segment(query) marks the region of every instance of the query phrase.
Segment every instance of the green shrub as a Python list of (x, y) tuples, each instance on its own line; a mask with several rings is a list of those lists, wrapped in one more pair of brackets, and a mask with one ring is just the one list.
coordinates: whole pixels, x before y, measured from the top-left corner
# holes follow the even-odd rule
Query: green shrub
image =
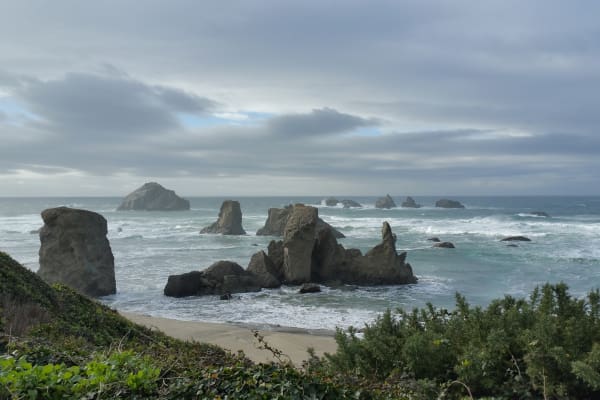
[(463, 384), (471, 390), (474, 396), (496, 396), (502, 398), (600, 398), (600, 295), (597, 290), (590, 292), (586, 299), (571, 298), (565, 284), (549, 285), (534, 290), (529, 300), (507, 297), (492, 302), (487, 308), (470, 307), (463, 297), (457, 294), (456, 309), (452, 313), (431, 306), (408, 313), (400, 309), (395, 316), (389, 310), (364, 330), (364, 337), (360, 338), (354, 330), (347, 332), (337, 331), (338, 352), (327, 356), (330, 370), (385, 382), (391, 376), (398, 375), (424, 382), (436, 381), (441, 394), (448, 396), (458, 393), (465, 394)]

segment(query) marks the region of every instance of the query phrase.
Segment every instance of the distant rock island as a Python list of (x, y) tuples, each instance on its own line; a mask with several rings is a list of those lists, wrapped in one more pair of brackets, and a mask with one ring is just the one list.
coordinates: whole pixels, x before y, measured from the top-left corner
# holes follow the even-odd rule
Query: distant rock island
[(44, 224), (40, 231), (39, 269), (37, 274), (48, 283), (62, 283), (82, 293), (92, 297), (109, 295), (116, 293), (116, 286), (114, 264), (114, 258), (107, 237), (107, 220), (99, 214), (90, 211), (63, 207), (45, 209), (41, 214)]
[(408, 196), (404, 202), (402, 202), (401, 207), (406, 208), (420, 208), (421, 206), (421, 205), (416, 203), (414, 199), (412, 197)]
[(332, 207), (336, 206), (340, 203), (342, 203), (343, 207), (346, 208), (359, 208), (363, 206), (359, 203), (353, 200), (347, 199), (341, 200), (341, 201), (334, 197), (329, 197), (324, 200), (326, 206), (328, 206)]
[(218, 220), (211, 225), (202, 229), (200, 233), (213, 233), (227, 235), (244, 235), (246, 233), (242, 226), (242, 214), (240, 204), (238, 201), (230, 200), (226, 200), (222, 204), (219, 213)]
[(157, 211), (177, 211), (190, 209), (190, 205), (189, 201), (176, 195), (174, 191), (166, 189), (161, 185), (155, 182), (148, 182), (125, 197), (122, 203), (117, 209), (117, 211), (134, 210)]
[(376, 200), (375, 207), (377, 208), (388, 209), (397, 207), (394, 201), (391, 196), (388, 194), (384, 197), (380, 198)]
[(446, 199), (441, 199), (437, 201), (436, 200), (435, 207), (442, 208), (465, 208), (465, 206), (458, 201), (454, 200)]

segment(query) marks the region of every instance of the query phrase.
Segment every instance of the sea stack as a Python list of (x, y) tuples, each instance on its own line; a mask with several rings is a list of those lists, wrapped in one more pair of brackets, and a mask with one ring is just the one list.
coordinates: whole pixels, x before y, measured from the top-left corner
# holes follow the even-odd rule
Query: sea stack
[(412, 197), (408, 196), (404, 202), (402, 202), (401, 207), (406, 208), (420, 208), (421, 206), (421, 205), (416, 203), (414, 199)]
[(380, 198), (376, 201), (375, 206), (377, 208), (388, 209), (397, 207), (394, 201), (391, 196), (388, 194), (384, 197)]
[[(270, 208), (268, 211), (268, 216), (264, 226), (257, 231), (256, 235), (261, 236), (283, 236), (286, 225), (295, 208), (298, 207), (304, 207), (303, 204), (287, 205), (283, 208)], [(330, 225), (319, 217), (317, 218), (317, 231), (320, 231), (324, 229), (331, 229), (336, 238), (344, 238), (345, 235)]]
[(116, 211), (133, 210), (158, 211), (169, 211), (190, 210), (190, 205), (189, 201), (176, 195), (174, 191), (166, 189), (161, 185), (155, 182), (148, 182), (133, 192), (126, 196), (121, 204)]
[(242, 226), (242, 214), (240, 204), (238, 201), (230, 200), (226, 200), (222, 203), (219, 214), (218, 220), (209, 226), (202, 229), (200, 233), (213, 233), (227, 235), (244, 235), (246, 233)]
[(99, 214), (90, 211), (63, 207), (46, 209), (41, 213), (44, 224), (40, 231), (39, 269), (38, 273), (40, 277), (49, 283), (62, 283), (86, 295), (95, 297), (108, 295), (116, 293), (116, 286), (114, 266), (114, 259), (107, 236), (107, 220)]

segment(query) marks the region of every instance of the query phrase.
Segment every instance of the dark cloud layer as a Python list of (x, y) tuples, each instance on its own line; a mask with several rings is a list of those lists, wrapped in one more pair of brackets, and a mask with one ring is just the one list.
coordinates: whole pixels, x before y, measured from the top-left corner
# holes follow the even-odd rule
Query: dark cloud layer
[[(509, 192), (520, 193), (534, 179), (546, 193), (597, 192), (600, 185), (600, 136), (600, 29), (598, 4), (549, 1), (387, 1), (282, 2), (278, 1), (246, 1), (235, 5), (178, 0), (171, 2), (99, 1), (95, 2), (7, 2), (0, 4), (0, 35), (11, 40), (0, 41), (0, 177), (26, 170), (49, 176), (75, 170), (83, 176), (112, 177), (127, 173), (136, 176), (291, 176), (326, 182), (337, 182), (349, 192), (368, 181), (370, 190), (386, 192), (391, 182), (414, 183), (421, 193), (434, 193), (445, 184), (456, 192), (487, 193), (496, 185)], [(239, 123), (254, 112), (264, 118)], [(227, 121), (226, 115), (237, 115), (242, 119)]]

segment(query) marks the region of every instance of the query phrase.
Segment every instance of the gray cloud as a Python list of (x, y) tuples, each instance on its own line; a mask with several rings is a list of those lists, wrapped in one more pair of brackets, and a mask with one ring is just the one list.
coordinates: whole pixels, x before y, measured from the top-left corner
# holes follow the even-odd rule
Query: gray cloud
[(298, 136), (305, 136), (335, 134), (351, 131), (358, 128), (372, 126), (376, 126), (380, 124), (377, 120), (371, 119), (366, 119), (356, 116), (339, 112), (330, 108), (324, 108), (320, 109), (315, 109), (311, 112), (306, 114), (288, 114), (275, 117), (268, 120), (267, 125), (267, 129), (275, 135)]
[[(0, 42), (0, 89), (31, 114), (10, 127), (0, 116), (0, 172), (22, 168), (39, 168), (40, 173), (51, 174), (54, 167), (71, 168), (101, 177), (124, 173), (163, 176), (265, 175), (306, 177), (314, 181), (336, 181), (349, 188), (368, 182), (383, 192), (390, 183), (430, 182), (430, 192), (449, 184), (455, 192), (487, 190), (495, 183), (506, 192), (520, 193), (537, 176), (548, 191), (562, 192), (565, 182), (585, 193), (598, 186), (600, 116), (600, 28), (597, 22), (600, 4), (574, 4), (555, 1), (454, 1), (450, 4), (427, 0), (395, 2), (381, 1), (297, 2), (249, 1), (236, 4), (235, 14), (227, 4), (185, 1), (143, 3), (128, 0), (97, 2), (55, 2), (41, 13), (37, 4), (29, 2), (0, 3), (0, 35), (12, 39)], [(187, 127), (180, 124), (179, 114), (205, 115), (217, 109), (224, 112), (260, 112), (272, 117), (245, 126)], [(378, 136), (359, 136), (356, 131), (377, 127)]]
[(102, 140), (108, 137), (120, 137), (161, 132), (180, 127), (176, 113), (181, 112), (192, 113), (202, 115), (215, 106), (215, 102), (180, 90), (161, 86), (152, 86), (130, 78), (119, 76), (105, 76), (77, 73), (70, 73), (61, 79), (44, 81), (36, 80), (24, 86), (17, 91), (17, 98), (25, 103), (33, 113), (41, 119), (43, 124), (47, 124), (47, 129), (56, 133), (96, 138)]

